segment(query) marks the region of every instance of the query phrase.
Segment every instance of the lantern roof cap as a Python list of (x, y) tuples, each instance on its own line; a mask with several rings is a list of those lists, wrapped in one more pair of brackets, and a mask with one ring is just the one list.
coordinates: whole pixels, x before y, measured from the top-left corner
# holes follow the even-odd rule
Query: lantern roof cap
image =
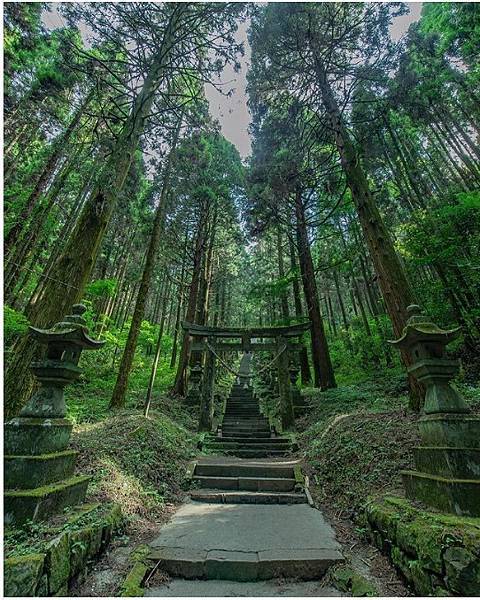
[(445, 330), (441, 328), (423, 314), (421, 308), (417, 305), (409, 305), (407, 311), (409, 317), (400, 338), (389, 342), (391, 344), (403, 348), (407, 348), (416, 343), (421, 342), (435, 342), (445, 346), (455, 339), (460, 335), (461, 327)]
[(72, 314), (64, 317), (64, 320), (54, 325), (49, 329), (43, 329), (30, 326), (29, 330), (32, 335), (39, 343), (48, 344), (52, 342), (73, 344), (84, 349), (97, 349), (104, 345), (105, 341), (95, 340), (88, 335), (88, 330), (86, 326), (86, 322), (82, 315), (86, 312), (87, 308), (81, 304), (75, 304), (72, 308)]

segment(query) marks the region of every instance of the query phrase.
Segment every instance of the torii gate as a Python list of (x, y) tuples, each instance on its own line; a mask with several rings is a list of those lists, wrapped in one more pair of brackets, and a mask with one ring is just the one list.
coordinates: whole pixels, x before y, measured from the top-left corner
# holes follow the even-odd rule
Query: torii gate
[(282, 423), (283, 429), (291, 429), (294, 425), (294, 411), (290, 386), (289, 367), (295, 353), (299, 351), (301, 347), (300, 337), (312, 327), (309, 321), (289, 326), (271, 327), (254, 327), (246, 328), (234, 327), (224, 328), (203, 326), (187, 322), (182, 322), (182, 327), (187, 334), (193, 338), (191, 348), (192, 352), (206, 353), (204, 367), (199, 362), (194, 364), (190, 372), (189, 399), (192, 404), (200, 403), (199, 431), (210, 431), (213, 425), (213, 404), (215, 369), (216, 360), (219, 352), (232, 351), (248, 352), (257, 351), (277, 351), (276, 361), (278, 370), (278, 378)]

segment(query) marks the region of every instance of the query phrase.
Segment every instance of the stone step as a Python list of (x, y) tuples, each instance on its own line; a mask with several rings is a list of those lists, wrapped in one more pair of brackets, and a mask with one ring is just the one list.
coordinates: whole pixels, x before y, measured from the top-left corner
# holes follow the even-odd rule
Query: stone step
[(236, 417), (228, 417), (223, 420), (222, 425), (235, 425), (249, 427), (253, 425), (260, 425), (263, 427), (269, 425), (267, 419), (260, 419), (257, 417), (253, 417), (250, 419), (243, 417), (240, 419)]
[(288, 452), (288, 451), (277, 449), (264, 450), (256, 449), (230, 449), (226, 448), (220, 449), (211, 449), (216, 450), (221, 453), (227, 455), (235, 456), (239, 458), (265, 458), (278, 456), (279, 457), (284, 457)]
[(268, 421), (261, 421), (258, 423), (246, 421), (246, 422), (236, 420), (234, 421), (229, 421), (222, 423), (222, 429), (230, 429), (242, 432), (248, 433), (254, 430), (270, 431), (270, 426)]
[(284, 478), (252, 477), (236, 477), (232, 476), (222, 477), (194, 476), (193, 481), (199, 488), (206, 489), (234, 490), (255, 491), (266, 491), (287, 492), (295, 490), (296, 479), (290, 479)]
[(262, 438), (263, 439), (271, 437), (271, 433), (268, 429), (260, 430), (255, 431), (251, 430), (247, 432), (240, 432), (236, 429), (228, 430), (222, 428), (223, 435), (227, 437), (231, 436), (244, 439), (248, 439), (252, 437)]
[(251, 436), (247, 437), (223, 434), (222, 436), (213, 436), (207, 439), (210, 441), (220, 442), (225, 441), (242, 444), (245, 443), (271, 443), (275, 444), (290, 443), (290, 441), (288, 438), (276, 437), (261, 437)]
[(248, 438), (252, 436), (257, 437), (264, 437), (268, 438), (272, 436), (269, 428), (244, 428), (226, 427), (221, 429), (224, 435), (231, 435), (239, 437), (243, 437)]
[(227, 439), (221, 439), (215, 441), (205, 440), (205, 446), (211, 450), (236, 450), (234, 449), (243, 450), (289, 450), (291, 446), (290, 441), (273, 443), (271, 442), (271, 438), (268, 438), (262, 442), (252, 442), (249, 440), (245, 440), (241, 442), (233, 442)]
[(239, 449), (268, 449), (272, 448), (279, 449), (289, 449), (291, 445), (290, 440), (284, 440), (275, 442), (273, 438), (267, 438), (260, 442), (254, 442), (248, 439), (240, 441), (241, 442), (233, 441), (228, 438), (215, 438), (214, 440), (206, 439), (205, 442), (205, 446), (211, 449), (215, 449), (216, 448), (221, 449), (225, 448), (230, 449), (238, 448)]
[(243, 491), (221, 491), (214, 489), (203, 489), (199, 490), (192, 490), (190, 493), (191, 498), (196, 501), (214, 503), (243, 504), (300, 504), (307, 503), (307, 499), (305, 493), (283, 492), (265, 492)]
[(224, 477), (228, 476), (235, 477), (255, 477), (278, 478), (284, 478), (289, 479), (294, 477), (294, 467), (289, 465), (281, 465), (271, 462), (264, 463), (258, 462), (253, 463), (243, 462), (234, 462), (234, 458), (231, 462), (219, 462), (215, 463), (209, 462), (197, 462), (194, 474), (197, 476), (216, 477)]
[(263, 416), (261, 412), (259, 410), (249, 409), (242, 409), (238, 408), (232, 409), (227, 408), (225, 412), (225, 416), (254, 416), (258, 417)]
[[(193, 580), (197, 579), (249, 581), (267, 580), (278, 577), (313, 580), (320, 579), (328, 568), (342, 560), (341, 547), (335, 540), (333, 531), (320, 512), (313, 509), (306, 504), (281, 505), (215, 504), (192, 502), (183, 506), (161, 530), (157, 538), (152, 541), (149, 560), (161, 570), (171, 575)], [(253, 593), (246, 596), (261, 595)], [(194, 595), (202, 596), (198, 591)]]

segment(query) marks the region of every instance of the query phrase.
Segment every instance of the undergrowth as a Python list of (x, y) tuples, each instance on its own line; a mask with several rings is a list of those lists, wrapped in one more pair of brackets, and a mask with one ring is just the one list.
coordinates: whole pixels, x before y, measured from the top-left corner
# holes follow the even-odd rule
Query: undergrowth
[[(307, 414), (298, 421), (297, 426), (299, 446), (305, 457), (312, 483), (312, 491), (319, 502), (329, 506), (336, 512), (341, 511), (353, 516), (367, 497), (382, 492), (403, 493), (399, 470), (413, 468), (412, 448), (420, 442), (416, 423), (418, 415), (409, 411), (406, 379), (404, 375), (399, 374), (321, 392), (314, 389), (305, 389), (304, 393), (310, 406)], [(480, 388), (458, 382), (458, 388), (474, 412), (480, 412)]]
[[(95, 423), (84, 423), (75, 427), (72, 437), (72, 446), (81, 452), (77, 460), (77, 471), (93, 476), (89, 489), (89, 500), (112, 501), (119, 503), (124, 515), (153, 518), (161, 513), (166, 505), (181, 500), (185, 483), (187, 462), (195, 455), (195, 438), (191, 428), (193, 424), (191, 413), (178, 406), (178, 401), (162, 398), (161, 408), (158, 404), (147, 419), (136, 410), (126, 410)], [(169, 411), (176, 416), (176, 420), (159, 410), (170, 404)]]

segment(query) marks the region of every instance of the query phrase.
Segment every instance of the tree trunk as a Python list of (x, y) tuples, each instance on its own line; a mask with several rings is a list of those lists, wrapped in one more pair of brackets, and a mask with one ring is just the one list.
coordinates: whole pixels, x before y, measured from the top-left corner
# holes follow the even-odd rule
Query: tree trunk
[[(407, 307), (415, 302), (412, 290), (369, 187), (368, 181), (362, 168), (360, 160), (345, 126), (338, 106), (329, 83), (323, 65), (317, 55), (316, 60), (317, 79), (323, 103), (327, 113), (345, 174), (359, 218), (378, 278), (387, 309), (396, 336), (400, 338), (407, 319)], [(411, 407), (418, 411), (424, 396), (424, 388), (410, 375)], [(402, 352), (403, 364), (408, 368), (412, 363), (412, 359), (406, 352)]]
[[(283, 252), (283, 244), (282, 233), (279, 225), (278, 224), (276, 229), (277, 239), (277, 248), (278, 270), (279, 279), (283, 280), (285, 277), (284, 259)], [(288, 295), (287, 295), (286, 288), (281, 294), (281, 312), (282, 318), (285, 323), (288, 323), (289, 317)]]
[(315, 386), (325, 390), (336, 386), (335, 379), (319, 305), (318, 294), (307, 232), (304, 208), (300, 190), (296, 190), (295, 199), (297, 243), (304, 290), (308, 313), (311, 323), (312, 356), (315, 381)]
[[(311, 375), (308, 357), (308, 353), (306, 347), (302, 344), (299, 353), (301, 380), (302, 385), (306, 385), (311, 382)], [(299, 320), (303, 315), (303, 311), (301, 299), (299, 282), (297, 277), (294, 277), (292, 281), (293, 292), (295, 311), (295, 315)], [(295, 246), (292, 238), (289, 234), (289, 244), (291, 269), (294, 273), (296, 270), (296, 263)]]
[(157, 340), (154, 359), (152, 365), (148, 388), (147, 391), (144, 408), (144, 416), (148, 417), (153, 389), (161, 351), (162, 341), (166, 317), (166, 313), (167, 299), (170, 292), (170, 288), (171, 280), (167, 280), (166, 288), (163, 300), (163, 307), (159, 332)]
[(52, 144), (52, 151), (43, 170), (38, 178), (32, 191), (26, 201), (25, 205), (16, 220), (16, 222), (10, 229), (5, 238), (5, 242), (4, 246), (6, 255), (10, 254), (14, 246), (17, 242), (22, 231), (29, 225), (28, 221), (39, 198), (45, 190), (51, 178), (59, 163), (60, 159), (65, 152), (69, 139), (77, 127), (85, 111), (93, 97), (93, 89), (87, 95), (81, 105), (77, 110), (68, 126), (65, 130)]
[[(110, 157), (106, 162), (98, 183), (85, 204), (79, 219), (62, 253), (52, 268), (52, 272), (45, 284), (40, 296), (34, 304), (27, 307), (26, 316), (36, 326), (50, 326), (70, 311), (73, 304), (81, 300), (99, 251), (104, 234), (127, 176), (144, 128), (145, 122), (150, 113), (156, 91), (163, 80), (172, 46), (172, 39), (178, 24), (178, 17), (183, 11), (179, 9), (174, 11), (164, 33), (163, 40), (158, 51), (152, 61), (150, 70), (136, 98), (130, 114), (123, 127)], [(36, 351), (36, 347), (28, 336), (24, 336), (15, 346), (11, 354), (15, 357), (5, 375), (5, 394), (14, 414), (25, 402), (32, 388), (32, 377), (28, 369)]]
[(160, 244), (160, 237), (162, 232), (167, 211), (167, 199), (169, 195), (170, 179), (172, 167), (172, 157), (179, 137), (183, 116), (179, 120), (163, 176), (162, 188), (158, 205), (156, 209), (154, 222), (146, 257), (144, 269), (127, 340), (120, 364), (116, 382), (110, 403), (110, 408), (119, 408), (124, 406), (125, 398), (141, 325), (144, 315), (154, 269)]
[[(196, 311), (200, 280), (202, 262), (205, 251), (206, 242), (205, 238), (206, 234), (206, 224), (208, 212), (207, 207), (203, 206), (200, 214), (196, 237), (193, 259), (193, 266), (192, 279), (190, 285), (189, 296), (185, 318), (186, 322), (194, 322)], [(175, 382), (172, 392), (181, 396), (185, 396), (187, 390), (186, 383), (186, 373), (189, 362), (190, 354), (190, 336), (186, 332), (183, 337), (182, 346)]]

